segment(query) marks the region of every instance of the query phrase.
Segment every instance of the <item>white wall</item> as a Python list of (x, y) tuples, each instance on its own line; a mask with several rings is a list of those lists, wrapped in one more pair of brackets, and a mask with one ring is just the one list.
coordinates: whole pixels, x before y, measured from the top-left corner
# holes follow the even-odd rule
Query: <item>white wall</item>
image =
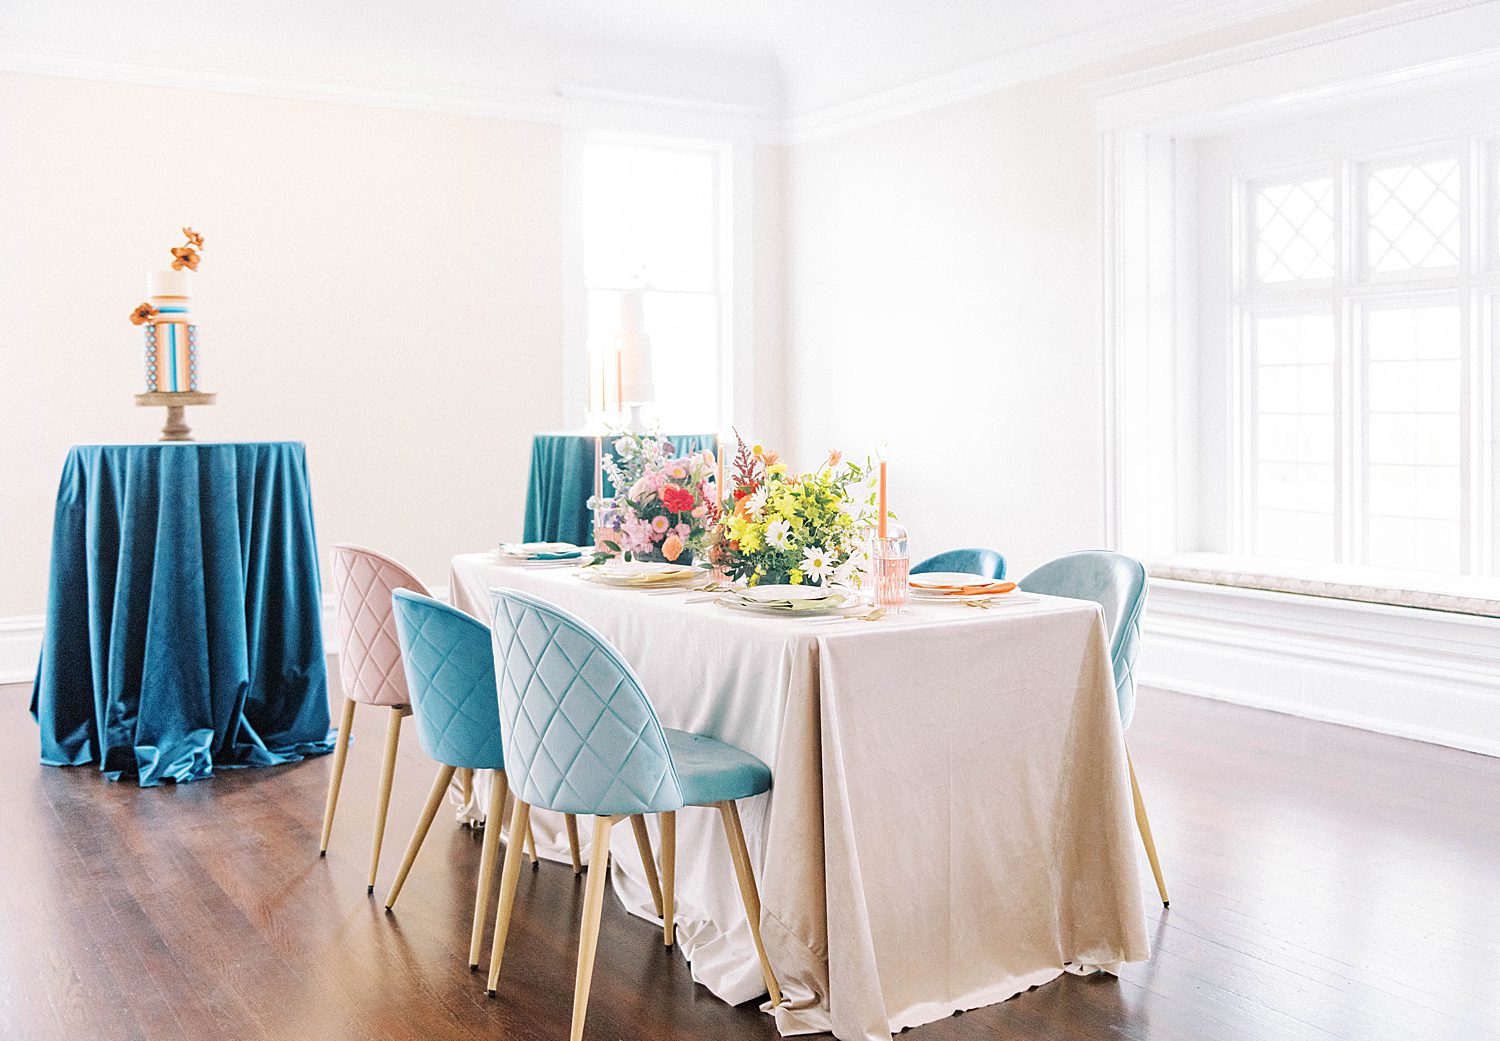
[(793, 146), (790, 153), (789, 424), (793, 457), (804, 465), (832, 446), (859, 455), (889, 441), (892, 506), (911, 531), (916, 555), (966, 545), (992, 545), (1008, 555), (1013, 573), (1061, 552), (1103, 543), (1102, 387), (1095, 133), (1083, 82), (1065, 77), (1019, 86), (928, 112)]
[(445, 583), (448, 557), (518, 532), (523, 510), (529, 436), (560, 423), (562, 408), (561, 132), (557, 126), (24, 75), (0, 75), (0, 496), (0, 617), (40, 614), (45, 601), (51, 513), (62, 463), (70, 444), (154, 439), (164, 413), (135, 407), (131, 396), (143, 388), (141, 334), (126, 318), (185, 223), (207, 236), (193, 307), (202, 334), (205, 387), (220, 393), (218, 405), (188, 411), (198, 439), (299, 439), (307, 443), (320, 543), (366, 541), (408, 562), (424, 579)]
[(845, 129), (802, 116), (793, 125), (814, 128), (790, 145), (788, 157), (788, 428), (794, 461), (809, 464), (830, 446), (861, 454), (887, 439), (893, 470), (892, 504), (910, 529), (916, 556), (955, 546), (990, 545), (1005, 553), (1013, 576), (1063, 552), (1100, 546), (1106, 539), (1099, 135), (1091, 86), (1104, 78), (1154, 67), (1384, 6), (1389, 0), (1326, 0), (1058, 75), (1005, 85), (1006, 69), (995, 68), (996, 90), (951, 102), (946, 79), (929, 84), (936, 105), (922, 108), (923, 87), (889, 92), (892, 108), (913, 113), (866, 126), (879, 112), (861, 105)]

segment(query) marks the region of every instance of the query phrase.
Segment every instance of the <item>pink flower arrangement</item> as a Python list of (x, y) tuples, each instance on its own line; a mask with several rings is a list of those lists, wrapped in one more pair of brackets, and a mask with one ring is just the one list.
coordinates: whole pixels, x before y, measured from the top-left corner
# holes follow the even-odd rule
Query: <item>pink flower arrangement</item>
[(606, 462), (606, 471), (616, 488), (626, 488), (624, 493), (598, 504), (608, 518), (599, 538), (595, 561), (617, 556), (638, 560), (660, 560), (689, 563), (718, 517), (713, 456), (707, 452), (672, 458), (670, 443), (651, 436), (623, 435), (613, 443), (619, 462)]

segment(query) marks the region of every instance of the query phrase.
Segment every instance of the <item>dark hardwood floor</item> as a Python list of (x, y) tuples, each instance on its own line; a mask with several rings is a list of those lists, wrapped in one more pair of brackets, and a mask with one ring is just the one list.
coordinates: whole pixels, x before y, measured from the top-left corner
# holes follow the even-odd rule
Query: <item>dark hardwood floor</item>
[[(378, 892), (367, 897), (364, 880), (383, 715), (361, 712), (330, 855), (315, 853), (330, 759), (269, 770), (227, 772), (208, 782), (146, 790), (106, 782), (91, 768), (60, 770), (36, 765), (36, 731), (24, 713), (26, 689), (0, 688), (11, 723), (0, 734), (0, 1039), (172, 1040), (566, 1039), (582, 885), (560, 864), (524, 874), (500, 998), (489, 1001), (463, 962), (480, 842), (458, 826), (435, 826), (393, 917), (381, 905), (432, 774), (408, 728)], [(912, 1041), (1013, 1038), (1430, 1041), (1500, 1037), (1500, 760), (1194, 699), (1146, 692), (1129, 738), (1174, 902), (1168, 912), (1149, 900), (1155, 957), (1115, 978), (1066, 978), (1009, 1001), (910, 1031)], [(625, 915), (611, 900), (606, 906), (587, 1035), (591, 1040), (775, 1038), (771, 1021), (752, 1006), (728, 1007), (697, 986), (648, 924)]]

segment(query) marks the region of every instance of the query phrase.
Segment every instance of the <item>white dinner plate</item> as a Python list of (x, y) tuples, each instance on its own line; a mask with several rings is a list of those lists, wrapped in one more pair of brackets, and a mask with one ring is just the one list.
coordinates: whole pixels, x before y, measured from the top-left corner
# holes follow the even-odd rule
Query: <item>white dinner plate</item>
[(914, 590), (926, 587), (947, 586), (965, 586), (989, 582), (994, 580), (978, 574), (954, 572), (928, 572), (911, 575), (909, 581), (911, 586)]
[(856, 598), (839, 596), (804, 602), (806, 606), (794, 609), (773, 603), (744, 599), (736, 593), (726, 593), (717, 598), (716, 603), (727, 608), (769, 616), (808, 618), (824, 617), (835, 614), (856, 613), (867, 610), (868, 606)]
[(734, 591), (734, 595), (756, 602), (768, 602), (789, 600), (804, 601), (816, 601), (838, 596), (838, 591), (825, 587), (783, 584), (784, 585), (771, 585), (753, 586)]
[(588, 580), (615, 586), (642, 588), (663, 588), (695, 581), (702, 577), (703, 573), (695, 567), (663, 563), (631, 561), (611, 561), (596, 567), (583, 569), (582, 574)]

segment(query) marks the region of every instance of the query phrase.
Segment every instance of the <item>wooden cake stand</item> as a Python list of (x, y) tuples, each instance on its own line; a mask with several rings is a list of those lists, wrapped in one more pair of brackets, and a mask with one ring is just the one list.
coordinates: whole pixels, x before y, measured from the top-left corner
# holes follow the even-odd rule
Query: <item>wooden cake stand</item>
[(149, 392), (135, 395), (137, 406), (166, 406), (168, 419), (162, 429), (162, 436), (159, 440), (164, 442), (193, 441), (190, 428), (186, 422), (184, 412), (186, 406), (209, 405), (215, 403), (216, 393), (191, 392)]

